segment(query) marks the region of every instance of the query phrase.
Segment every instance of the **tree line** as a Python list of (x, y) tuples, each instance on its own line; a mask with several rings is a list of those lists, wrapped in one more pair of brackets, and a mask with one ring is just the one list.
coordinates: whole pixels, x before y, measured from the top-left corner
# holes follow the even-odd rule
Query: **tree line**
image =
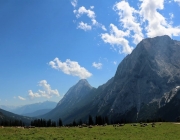
[[(109, 124), (126, 123), (133, 123), (130, 121), (125, 120), (127, 119), (115, 120), (109, 120), (109, 119), (106, 115), (105, 117), (100, 115), (93, 117), (90, 115), (89, 114), (88, 118), (83, 120), (81, 118), (79, 121), (73, 120), (72, 123), (66, 124), (66, 126), (76, 126), (84, 124), (91, 125), (100, 125)], [(47, 120), (43, 119), (36, 119), (32, 121), (31, 121), (30, 125), (32, 126), (39, 127), (50, 127), (63, 126), (63, 122), (61, 118), (60, 118), (56, 121), (52, 121), (51, 119)], [(21, 120), (0, 120), (0, 126), (25, 126), (25, 122), (24, 124)], [(145, 123), (154, 122), (164, 122), (165, 120), (164, 120), (160, 118), (156, 119), (151, 119), (143, 120), (139, 120), (139, 122), (147, 122)], [(180, 115), (177, 119), (177, 122), (180, 122)]]
[(6, 120), (0, 120), (0, 126), (25, 126), (25, 124), (20, 120), (8, 120), (10, 121)]
[[(83, 122), (81, 118), (79, 121), (76, 121), (75, 119), (71, 122), (73, 123), (66, 124), (66, 126), (76, 126), (84, 124), (91, 125), (100, 125), (109, 124), (109, 120), (108, 117), (104, 117), (99, 115), (100, 116), (96, 116), (94, 119), (90, 114), (88, 118), (85, 122), (85, 119)], [(52, 127), (61, 126), (59, 127), (63, 126), (63, 122), (61, 118), (58, 118), (60, 119), (56, 122), (57, 121), (52, 121), (51, 119), (47, 120), (43, 119), (36, 119), (32, 121), (31, 122), (31, 126), (40, 127)]]
[(62, 126), (63, 124), (61, 118), (59, 118), (58, 122), (54, 121), (50, 120), (52, 119), (47, 120), (43, 119), (36, 119), (32, 121), (31, 122), (31, 126), (40, 127), (51, 127)]

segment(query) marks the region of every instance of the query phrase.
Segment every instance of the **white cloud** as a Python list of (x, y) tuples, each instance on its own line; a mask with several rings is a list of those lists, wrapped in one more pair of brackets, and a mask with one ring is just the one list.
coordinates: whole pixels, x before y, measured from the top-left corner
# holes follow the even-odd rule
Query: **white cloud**
[(140, 25), (140, 23), (138, 23), (138, 21), (135, 16), (137, 13), (138, 15), (138, 11), (136, 10), (132, 7), (130, 7), (129, 3), (125, 1), (121, 1), (121, 2), (115, 4), (113, 8), (118, 13), (119, 17), (119, 21), (121, 22), (124, 29), (129, 31), (133, 31), (133, 33), (132, 38), (134, 39), (133, 42), (135, 44), (139, 43), (143, 38), (142, 29)]
[(93, 11), (94, 7), (95, 6), (91, 6), (90, 9), (87, 9), (83, 6), (82, 6), (77, 10), (72, 11), (74, 12), (75, 15), (76, 13), (76, 17), (79, 18), (83, 15), (84, 15), (84, 14), (88, 16), (86, 17), (89, 17), (92, 23), (92, 25), (88, 25), (87, 23), (80, 22), (78, 26), (79, 29), (83, 29), (83, 30), (85, 29), (80, 27), (88, 27), (87, 29), (90, 30), (91, 28), (90, 27), (93, 26), (99, 27), (103, 30), (106, 31), (106, 30), (105, 26), (100, 23), (97, 22), (95, 12)]
[(92, 66), (98, 69), (101, 69), (102, 67), (102, 63), (99, 63), (93, 62)]
[[(119, 30), (117, 26), (113, 25), (115, 24), (110, 24), (111, 29), (110, 33), (105, 33), (101, 34), (101, 38), (105, 43), (109, 43), (115, 50), (119, 49), (120, 53), (128, 54), (131, 53), (132, 49), (133, 49), (129, 44), (128, 40), (133, 38), (133, 43), (137, 45), (144, 37), (152, 37), (164, 35), (169, 35), (170, 37), (175, 36), (179, 36), (180, 34), (180, 26), (173, 27), (173, 23), (172, 20), (174, 17), (173, 13), (169, 13), (169, 18), (163, 16), (159, 11), (164, 9), (164, 0), (138, 0), (141, 2), (139, 8), (137, 10), (130, 6), (128, 2), (124, 0), (122, 0), (114, 5), (113, 9), (116, 11), (119, 16), (120, 28)], [(173, 0), (176, 2), (180, 2), (180, 0)], [(168, 22), (167, 19), (171, 19)]]
[(94, 11), (90, 10), (88, 10), (83, 6), (81, 7), (76, 11), (75, 10), (76, 16), (77, 18), (81, 17), (84, 13), (85, 14), (91, 19), (95, 19), (95, 15)]
[(42, 96), (38, 93), (34, 93), (32, 92), (34, 91), (30, 90), (28, 91), (28, 95), (31, 99), (40, 97)]
[(85, 31), (93, 29), (92, 28), (92, 27), (86, 23), (82, 22), (80, 22), (77, 28), (81, 29)]
[(164, 8), (164, 0), (150, 0), (152, 1), (146, 0), (141, 0), (142, 2), (140, 8), (140, 16), (142, 16), (143, 20), (143, 22), (146, 22), (146, 20), (148, 24), (147, 25), (145, 28), (146, 34), (149, 37), (153, 37), (157, 36), (166, 35), (164, 34), (171, 36), (169, 37), (176, 36), (180, 35), (180, 28), (179, 26), (175, 27), (172, 26), (171, 23), (172, 22), (168, 23), (166, 19), (163, 15), (158, 12), (159, 10), (163, 10)]
[(180, 0), (174, 0), (175, 3), (176, 1), (179, 5), (180, 7)]
[(102, 27), (101, 25), (102, 30), (107, 31), (107, 30), (103, 24)]
[(114, 61), (113, 64), (116, 65), (117, 65), (117, 61)]
[(43, 91), (39, 90), (39, 91), (43, 97), (47, 97), (48, 98), (52, 97), (53, 95), (58, 96), (59, 96), (59, 93), (57, 89), (53, 90), (52, 90), (50, 85), (48, 84), (46, 80), (43, 80), (39, 82), (39, 86), (43, 88), (45, 90)]
[(127, 39), (124, 38), (128, 36), (129, 36), (130, 32), (128, 30), (124, 32), (124, 31), (118, 29), (114, 24), (110, 24), (110, 28), (111, 28), (110, 34), (106, 33), (102, 34), (101, 35), (102, 40), (106, 43), (108, 43), (114, 47), (116, 46), (115, 50), (116, 49), (118, 49), (120, 53), (128, 54), (132, 52), (133, 49), (130, 45), (129, 47), (129, 43)]
[(71, 3), (73, 7), (76, 7), (78, 2), (78, 0), (72, 0)]
[(49, 62), (49, 64), (53, 69), (60, 70), (66, 74), (79, 77), (79, 78), (84, 79), (85, 79), (92, 76), (92, 74), (87, 70), (83, 67), (82, 67), (77, 63), (79, 62), (74, 61), (70, 61), (72, 60), (68, 59), (64, 62), (61, 62), (58, 58), (53, 59), (55, 60)]
[(20, 96), (18, 96), (19, 99), (25, 101), (26, 99)]
[(90, 6), (91, 9), (94, 9), (94, 6)]
[(38, 84), (38, 86), (42, 87), (43, 90), (38, 90), (38, 92), (37, 93), (33, 93), (33, 91), (31, 90), (27, 91), (29, 92), (28, 95), (31, 99), (37, 98), (41, 97), (50, 98), (55, 95), (56, 96), (60, 96), (58, 90), (57, 89), (53, 90), (52, 90), (50, 85), (48, 84), (46, 80), (41, 80)]

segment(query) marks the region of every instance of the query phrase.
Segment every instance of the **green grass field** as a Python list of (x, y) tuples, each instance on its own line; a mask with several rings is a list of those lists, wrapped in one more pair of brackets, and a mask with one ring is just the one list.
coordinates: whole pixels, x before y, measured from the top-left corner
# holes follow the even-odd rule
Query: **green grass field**
[(168, 123), (161, 123), (161, 125), (160, 126), (158, 122), (155, 127), (151, 127), (153, 126), (149, 125), (145, 127), (140, 127), (140, 125), (136, 126), (131, 126), (131, 124), (126, 124), (125, 126), (115, 127), (111, 125), (103, 127), (101, 126), (96, 126), (92, 128), (85, 127), (83, 128), (74, 127), (70, 128), (65, 127), (59, 128), (33, 128), (29, 129), (15, 128), (9, 128), (11, 127), (4, 128), (0, 128), (0, 140), (180, 140), (180, 124)]

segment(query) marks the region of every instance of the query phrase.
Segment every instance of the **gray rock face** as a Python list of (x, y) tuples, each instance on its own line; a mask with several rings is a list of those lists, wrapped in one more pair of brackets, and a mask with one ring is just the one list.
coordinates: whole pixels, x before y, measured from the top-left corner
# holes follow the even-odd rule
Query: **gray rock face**
[(77, 84), (70, 88), (64, 96), (57, 105), (57, 107), (60, 106), (70, 106), (68, 107), (75, 105), (85, 97), (93, 88), (88, 82), (86, 79), (81, 79)]
[(99, 100), (98, 107), (98, 111), (102, 112), (107, 105), (112, 104), (107, 113), (111, 113), (113, 109), (113, 114), (118, 114), (122, 115), (129, 111), (133, 108), (137, 108), (137, 113), (141, 111), (142, 105), (146, 104), (145, 105), (157, 102), (159, 106), (159, 108), (167, 102), (166, 100), (162, 105), (162, 96), (170, 96), (172, 95), (167, 95), (172, 89), (180, 85), (180, 42), (172, 40), (169, 36), (159, 36), (161, 37), (149, 38), (145, 39), (140, 42), (131, 54), (126, 57), (119, 65), (117, 71), (111, 84), (103, 93), (103, 100)]

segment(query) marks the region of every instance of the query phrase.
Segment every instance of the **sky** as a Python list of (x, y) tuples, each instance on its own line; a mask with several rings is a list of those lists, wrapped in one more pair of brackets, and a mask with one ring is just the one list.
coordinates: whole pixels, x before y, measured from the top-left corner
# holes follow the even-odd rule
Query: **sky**
[(96, 88), (106, 82), (115, 75), (117, 67), (124, 57), (131, 53), (138, 43), (144, 38), (164, 35), (168, 35), (173, 39), (180, 40), (180, 0), (105, 0), (45, 0), (0, 0), (0, 89), (0, 105), (9, 105), (16, 106), (46, 101), (46, 100), (59, 102), (68, 89), (77, 83), (81, 79), (87, 79), (90, 84)]

